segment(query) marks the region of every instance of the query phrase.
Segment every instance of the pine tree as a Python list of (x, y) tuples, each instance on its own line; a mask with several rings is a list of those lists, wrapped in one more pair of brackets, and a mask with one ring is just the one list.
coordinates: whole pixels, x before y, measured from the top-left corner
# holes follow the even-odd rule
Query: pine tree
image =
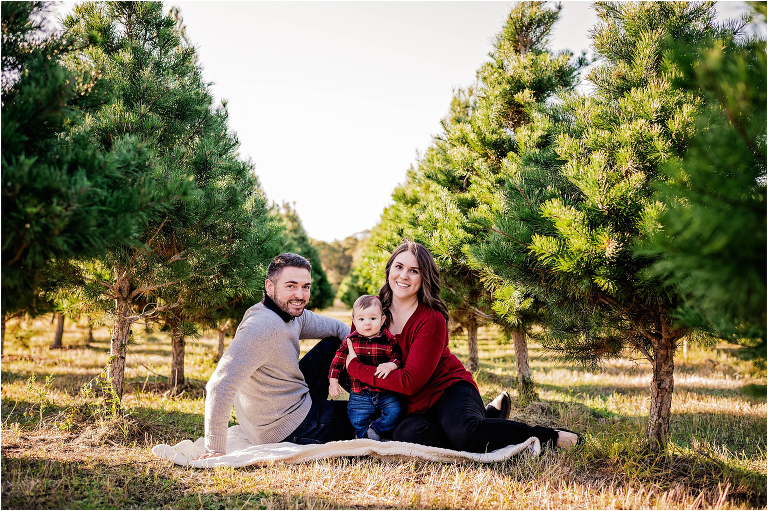
[[(558, 102), (548, 102), (549, 98), (573, 88), (576, 83), (576, 73), (587, 62), (583, 55), (571, 64), (564, 54), (555, 56), (546, 51), (550, 30), (559, 17), (559, 10), (546, 10), (543, 5), (517, 4), (507, 24), (497, 39), (494, 61), (487, 63), (482, 70), (486, 92), (483, 108), (488, 114), (479, 114), (478, 118), (501, 119), (488, 123), (506, 130), (513, 148), (500, 162), (502, 168), (493, 188), (488, 186), (484, 193), (490, 196), (498, 189), (504, 190), (494, 209), (477, 220), (484, 223), (485, 236), (472, 246), (470, 262), (483, 276), (485, 282), (493, 291), (494, 300), (493, 307), (505, 331), (513, 338), (518, 378), (518, 392), (523, 403), (532, 398), (535, 392), (527, 360), (527, 336), (532, 326), (550, 322), (545, 305), (556, 298), (557, 287), (547, 285), (528, 250), (533, 232), (529, 225), (546, 229), (547, 223), (541, 220), (540, 206), (552, 195), (552, 189), (558, 189), (557, 173), (550, 170), (557, 167), (557, 156), (552, 149), (553, 131)], [(504, 114), (493, 116), (494, 110)]]
[[(653, 366), (650, 415), (646, 434), (651, 450), (663, 449), (668, 437), (674, 366), (673, 357), (676, 344), (689, 330), (675, 321), (674, 312), (680, 304), (680, 295), (647, 272), (655, 259), (636, 254), (634, 250), (653, 234), (663, 205), (653, 191), (653, 184), (662, 178), (662, 163), (682, 154), (694, 129), (689, 117), (701, 105), (696, 93), (671, 86), (680, 69), (668, 58), (670, 40), (695, 44), (716, 31), (712, 4), (675, 2), (595, 3), (600, 20), (592, 35), (601, 64), (587, 76), (596, 87), (591, 97), (571, 96), (540, 119), (540, 129), (528, 133), (530, 148), (519, 166), (519, 175), (512, 179), (506, 191), (512, 205), (528, 199), (530, 205), (510, 213), (511, 221), (498, 220), (495, 252), (500, 261), (504, 256), (504, 244), (511, 249), (510, 263), (520, 265), (522, 275), (546, 301), (549, 310), (547, 347), (589, 364), (616, 355), (627, 345), (646, 357)], [(516, 190), (519, 183), (539, 185)], [(554, 142), (554, 152), (546, 146)], [(535, 150), (540, 142), (544, 150)]]
[(56, 291), (69, 262), (103, 253), (107, 246), (131, 239), (142, 222), (162, 209), (173, 192), (168, 186), (147, 180), (144, 169), (153, 156), (144, 144), (130, 136), (116, 137), (107, 149), (94, 147), (77, 105), (92, 99), (95, 74), (68, 70), (61, 62), (76, 53), (76, 44), (68, 37), (56, 34), (46, 24), (50, 15), (44, 2), (3, 2), (2, 7), (2, 175), (3, 185), (2, 218), (2, 317), (22, 311), (35, 315), (51, 309), (50, 301), (42, 295)]
[(465, 282), (466, 296), (475, 297), (474, 317), (497, 322), (513, 337), (518, 370), (518, 391), (522, 402), (528, 402), (534, 395), (527, 358), (526, 330), (536, 321), (540, 320), (539, 303), (527, 299), (527, 292), (517, 284), (519, 289), (499, 288), (500, 281), (486, 265), (476, 261), (471, 254), (489, 233), (489, 222), (505, 206), (498, 191), (512, 170), (518, 149), (516, 132), (531, 121), (527, 111), (533, 106), (543, 104), (558, 91), (567, 90), (575, 86), (579, 68), (585, 63), (583, 57), (573, 62), (569, 51), (554, 56), (547, 48), (552, 27), (559, 20), (560, 4), (551, 9), (541, 2), (519, 2), (512, 9), (503, 28), (495, 39), (491, 59), (479, 69), (477, 89), (466, 121), (449, 125), (445, 124), (447, 148), (445, 163), (427, 174), (454, 198), (458, 214), (453, 221), (450, 216), (439, 220), (438, 225), (453, 225), (454, 232), (461, 232), (460, 236), (448, 235), (460, 244), (452, 250), (453, 270)]
[[(177, 354), (173, 377), (177, 385), (183, 376), (183, 334), (191, 333), (190, 323), (184, 321), (185, 314), (194, 317), (210, 298), (213, 307), (228, 293), (238, 294), (243, 288), (251, 288), (259, 270), (248, 275), (231, 269), (253, 259), (243, 256), (241, 245), (258, 242), (259, 224), (266, 229), (261, 235), (267, 240), (274, 232), (265, 219), (267, 212), (249, 165), (235, 160), (236, 139), (226, 131), (226, 109), (213, 109), (211, 95), (201, 76), (194, 49), (185, 39), (177, 10), (165, 16), (158, 2), (81, 3), (65, 21), (68, 32), (84, 46), (82, 54), (68, 62), (71, 67), (91, 66), (102, 75), (94, 86), (91, 100), (78, 106), (87, 113), (94, 146), (109, 148), (116, 138), (130, 134), (142, 140), (157, 156), (144, 170), (145, 179), (185, 184), (188, 193), (177, 196), (170, 211), (148, 218), (137, 234), (137, 242), (113, 246), (106, 255), (80, 268), (88, 285), (83, 287), (83, 302), (103, 305), (106, 300), (113, 300), (114, 324), (109, 372), (116, 395), (122, 396), (126, 350), (133, 322), (163, 314), (171, 324)], [(257, 250), (252, 257), (263, 258), (264, 254)], [(224, 283), (210, 284), (220, 278)]]
[(472, 106), (477, 102), (474, 96), (474, 89), (456, 90), (448, 115), (442, 121), (443, 133), (437, 137), (420, 162), (415, 179), (419, 184), (410, 202), (413, 216), (412, 225), (417, 234), (416, 239), (429, 248), (441, 270), (441, 295), (448, 308), (451, 319), (455, 326), (452, 333), (466, 332), (468, 347), (467, 369), (472, 372), (479, 370), (478, 335), (479, 327), (492, 321), (491, 298), (478, 273), (470, 269), (465, 250), (479, 234), (478, 224), (470, 220), (469, 215), (480, 206), (473, 188), (479, 173), (478, 165), (483, 165), (484, 161), (476, 155), (472, 143), (477, 142), (472, 127)]

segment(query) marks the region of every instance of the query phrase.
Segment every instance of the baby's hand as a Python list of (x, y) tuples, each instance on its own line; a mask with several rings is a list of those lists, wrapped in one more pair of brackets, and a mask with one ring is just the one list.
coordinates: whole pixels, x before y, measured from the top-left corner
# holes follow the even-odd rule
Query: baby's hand
[(374, 376), (384, 379), (394, 370), (398, 367), (395, 363), (391, 362), (387, 362), (378, 365)]
[(331, 380), (330, 382), (329, 389), (329, 394), (333, 397), (339, 397), (341, 393), (341, 389), (339, 384), (338, 381)]

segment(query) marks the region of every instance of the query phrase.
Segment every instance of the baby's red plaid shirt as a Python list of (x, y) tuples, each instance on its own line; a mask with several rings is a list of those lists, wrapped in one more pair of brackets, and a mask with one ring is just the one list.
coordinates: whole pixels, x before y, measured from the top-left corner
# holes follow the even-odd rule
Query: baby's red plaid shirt
[[(402, 364), (402, 352), (396, 341), (395, 336), (390, 333), (385, 327), (377, 336), (368, 339), (357, 332), (351, 333), (347, 338), (343, 340), (331, 364), (329, 378), (338, 378), (345, 369), (348, 352), (347, 339), (351, 339), (353, 348), (360, 362), (374, 367), (386, 362), (394, 362), (399, 368)], [(368, 385), (357, 379), (350, 378), (351, 392), (359, 392), (364, 389), (380, 393), (382, 389)]]

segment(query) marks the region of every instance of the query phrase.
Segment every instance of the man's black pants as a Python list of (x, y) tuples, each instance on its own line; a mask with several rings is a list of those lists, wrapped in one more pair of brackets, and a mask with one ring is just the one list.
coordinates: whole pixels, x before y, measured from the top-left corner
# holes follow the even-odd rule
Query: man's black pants
[(355, 438), (354, 429), (350, 422), (347, 411), (347, 401), (328, 401), (329, 381), (328, 376), (332, 360), (341, 343), (339, 338), (332, 337), (321, 340), (299, 361), (299, 367), (303, 374), (309, 389), (312, 405), (306, 418), (284, 441), (299, 444), (305, 444), (322, 443), (339, 440), (349, 440)]

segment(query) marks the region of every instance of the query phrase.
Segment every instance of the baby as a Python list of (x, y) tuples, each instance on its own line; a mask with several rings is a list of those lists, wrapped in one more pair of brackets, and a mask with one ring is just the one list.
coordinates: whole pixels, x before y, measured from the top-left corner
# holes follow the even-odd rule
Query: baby
[[(329, 394), (334, 397), (340, 396), (339, 375), (345, 368), (348, 351), (347, 339), (351, 340), (353, 348), (361, 363), (377, 367), (375, 376), (384, 379), (392, 371), (398, 368), (402, 362), (402, 353), (394, 337), (386, 328), (382, 328), (385, 321), (381, 302), (377, 296), (363, 295), (356, 300), (353, 307), (353, 321), (356, 331), (352, 333), (343, 341), (334, 358), (329, 374)], [(358, 438), (381, 439), (381, 435), (392, 431), (401, 412), (401, 403), (398, 395), (380, 388), (366, 384), (357, 379), (350, 378), (350, 394), (348, 406), (349, 417)], [(381, 415), (376, 417), (377, 410)]]

